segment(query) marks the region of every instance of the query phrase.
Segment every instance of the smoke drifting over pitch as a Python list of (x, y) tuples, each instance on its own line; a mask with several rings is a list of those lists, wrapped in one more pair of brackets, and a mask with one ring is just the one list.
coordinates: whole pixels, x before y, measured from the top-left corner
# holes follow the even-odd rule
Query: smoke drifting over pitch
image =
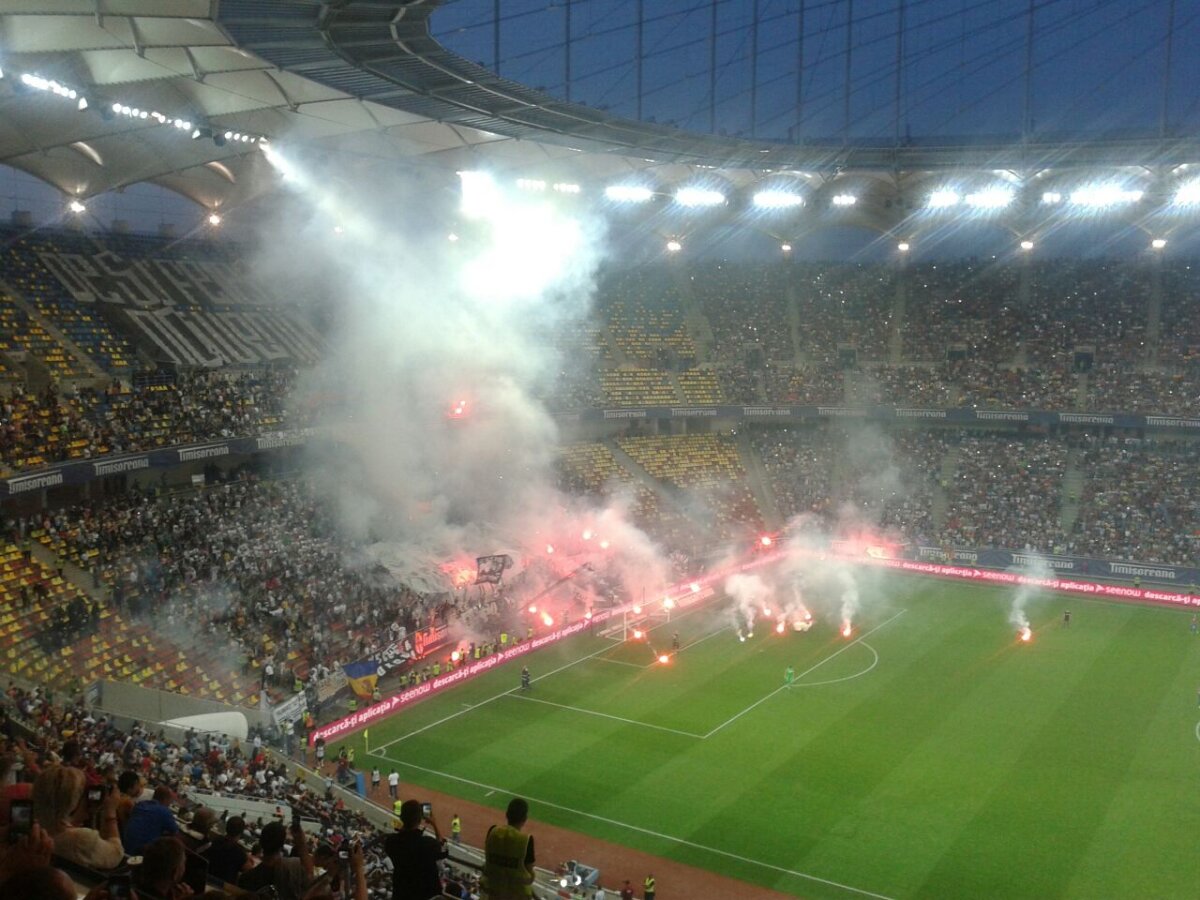
[(483, 174), (461, 173), (461, 184), (433, 184), (412, 175), (338, 182), (340, 170), (271, 149), (267, 154), (290, 188), (285, 245), (266, 243), (262, 267), (298, 287), (321, 294), (330, 306), (327, 356), (307, 387), (310, 394), (336, 399), (328, 423), (344, 443), (336, 453), (314, 461), (314, 473), (341, 509), (343, 525), (358, 540), (380, 540), (379, 554), (396, 574), (420, 582), (437, 563), (504, 551), (520, 557), (594, 530), (593, 553), (602, 536), (619, 569), (636, 580), (626, 588), (660, 591), (668, 573), (655, 544), (627, 521), (619, 506), (594, 510), (555, 489), (554, 465), (560, 440), (557, 425), (541, 399), (570, 360), (560, 359), (558, 336), (580, 328), (588, 313), (604, 242), (603, 224), (574, 209), (568, 212), (546, 197), (505, 191)]

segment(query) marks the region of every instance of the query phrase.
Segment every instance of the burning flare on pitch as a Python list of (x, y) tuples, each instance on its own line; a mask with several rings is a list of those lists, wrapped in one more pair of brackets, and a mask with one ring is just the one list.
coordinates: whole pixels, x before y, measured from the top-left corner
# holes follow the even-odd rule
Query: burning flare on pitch
[(1019, 633), (1020, 640), (1023, 642), (1030, 642), (1032, 635), (1032, 629), (1027, 625), (1022, 627)]

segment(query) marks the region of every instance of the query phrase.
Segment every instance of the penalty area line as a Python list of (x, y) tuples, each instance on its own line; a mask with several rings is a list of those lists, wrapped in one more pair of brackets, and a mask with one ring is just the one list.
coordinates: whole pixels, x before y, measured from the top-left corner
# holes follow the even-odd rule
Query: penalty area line
[[(555, 809), (579, 817), (585, 818), (701, 851), (841, 890), (853, 894), (878, 900), (895, 900), (889, 896), (806, 873), (776, 865), (649, 829), (534, 797), (521, 793), (532, 803)], [(418, 765), (404, 760), (388, 760), (399, 765), (490, 792), (500, 792), (515, 796), (520, 793)]]
[[(837, 657), (872, 634), (889, 624), (907, 611), (901, 610), (889, 619), (871, 629), (833, 653), (818, 662), (797, 676), (795, 680), (799, 681), (809, 674)], [(705, 739), (709, 738), (782, 691), (787, 689), (789, 685), (785, 684), (778, 687), (754, 703), (739, 712), (704, 735)]]
[(614, 715), (558, 703), (530, 696), (526, 694), (513, 693), (508, 695), (515, 699), (547, 705), (576, 713), (609, 719), (627, 724), (656, 730), (696, 739), (702, 739), (702, 735), (630, 719)]
[[(513, 689), (501, 692), (491, 697), (453, 713), (392, 740), (367, 753), (369, 755), (387, 758), (385, 751), (390, 747), (493, 702), (513, 693)], [(576, 659), (538, 677), (531, 679), (532, 682), (537, 682), (607, 652), (611, 648), (605, 647), (593, 653)]]

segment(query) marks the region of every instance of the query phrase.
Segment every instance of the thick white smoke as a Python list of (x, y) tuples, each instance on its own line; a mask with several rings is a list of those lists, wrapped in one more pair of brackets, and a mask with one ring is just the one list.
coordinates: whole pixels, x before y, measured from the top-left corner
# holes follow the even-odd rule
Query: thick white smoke
[[(1027, 610), (1030, 601), (1041, 596), (1045, 591), (1040, 585), (1031, 583), (1017, 585), (1010, 605), (1009, 620), (1013, 627), (1027, 639), (1031, 631), (1031, 625)], [(1040, 581), (1053, 576), (1053, 570), (1045, 560), (1038, 557), (1030, 557), (1018, 573), (1026, 578)]]
[[(309, 392), (336, 401), (327, 424), (339, 437), (340, 451), (321, 461), (320, 477), (340, 507), (345, 528), (359, 540), (381, 539), (380, 555), (398, 575), (416, 577), (444, 561), (506, 552), (522, 564), (548, 547), (569, 540), (579, 560), (596, 554), (601, 535), (609, 546), (608, 563), (625, 577), (627, 590), (661, 591), (669, 573), (655, 544), (627, 521), (620, 506), (593, 510), (556, 489), (554, 471), (560, 431), (541, 398), (571, 361), (560, 358), (560, 337), (580, 331), (588, 314), (605, 239), (601, 221), (544, 196), (505, 190), (486, 177), (464, 172), (460, 187), (402, 175), (338, 182), (336, 169), (271, 150), (270, 156), (292, 187), (286, 246), (269, 242), (261, 267), (296, 285), (319, 285), (330, 305), (327, 358), (310, 380)], [(579, 544), (588, 529), (598, 536), (589, 547)]]

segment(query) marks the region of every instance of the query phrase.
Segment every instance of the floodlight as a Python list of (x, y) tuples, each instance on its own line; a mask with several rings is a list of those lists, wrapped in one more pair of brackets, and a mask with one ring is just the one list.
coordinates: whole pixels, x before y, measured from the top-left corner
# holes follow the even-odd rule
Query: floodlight
[(1126, 189), (1116, 184), (1096, 184), (1073, 191), (1069, 198), (1072, 204), (1096, 209), (1136, 202), (1142, 198), (1143, 191)]
[(666, 246), (667, 252), (676, 253), (682, 250), (682, 245), (678, 240), (672, 239), (667, 241)]
[(82, 96), (78, 98), (77, 109), (80, 111), (86, 110), (89, 105), (87, 98)]
[(336, 224), (333, 228), (333, 234), (340, 235), (344, 233), (344, 229), (342, 225)]
[(793, 249), (791, 244), (786, 242), (781, 244), (780, 248), (783, 253), (790, 253)]
[(902, 253), (907, 253), (910, 249), (910, 243), (903, 241), (897, 244), (897, 250)]
[(967, 205), (977, 209), (1002, 209), (1012, 203), (1014, 196), (1012, 189), (1004, 187), (987, 189), (969, 194), (965, 198)]
[(804, 205), (804, 198), (796, 192), (777, 190), (764, 190), (754, 194), (753, 202), (756, 207), (763, 209), (785, 209)]
[(1191, 206), (1200, 204), (1200, 179), (1196, 179), (1180, 186), (1176, 191), (1173, 202), (1177, 205), (1186, 206)]
[(546, 182), (541, 180), (521, 178), (517, 180), (516, 184), (519, 189), (533, 191), (544, 191), (546, 188)]
[(504, 202), (498, 186), (488, 173), (474, 170), (459, 171), (462, 195), (462, 209), (466, 215), (477, 218), (491, 214)]
[(70, 211), (77, 214), (83, 214), (86, 210), (86, 206), (78, 200), (73, 200), (67, 205)]
[(718, 191), (694, 187), (681, 188), (675, 195), (676, 202), (683, 206), (690, 207), (701, 207), (721, 205), (725, 203), (725, 196)]
[(1061, 193), (1053, 191), (1043, 192), (1042, 199), (1042, 203), (1049, 205), (1057, 204), (1062, 201), (1062, 197)]
[(573, 183), (555, 183), (553, 186), (553, 190), (560, 193), (573, 194), (579, 194), (581, 191), (581, 186)]
[(1020, 248), (1025, 251), (1033, 250), (1035, 244), (1029, 240), (1022, 240), (1020, 243)]
[(928, 203), (929, 208), (938, 209), (953, 207), (958, 204), (961, 198), (957, 193), (951, 190), (939, 190), (931, 193)]
[(448, 240), (452, 243), (456, 242), (460, 239), (457, 234), (452, 232), (452, 233), (448, 234)]
[(1166, 246), (1167, 242), (1165, 239), (1160, 238), (1152, 239), (1151, 246), (1153, 249), (1160, 250)]
[(646, 202), (652, 198), (653, 192), (645, 187), (633, 185), (614, 185), (606, 188), (605, 193), (607, 199), (619, 202)]
[(857, 201), (857, 197), (852, 194), (843, 193), (835, 195), (832, 199), (832, 205), (836, 207), (849, 207), (855, 205)]
[(222, 220), (221, 216), (214, 212), (209, 215), (207, 219), (208, 223), (212, 226), (219, 226)]

